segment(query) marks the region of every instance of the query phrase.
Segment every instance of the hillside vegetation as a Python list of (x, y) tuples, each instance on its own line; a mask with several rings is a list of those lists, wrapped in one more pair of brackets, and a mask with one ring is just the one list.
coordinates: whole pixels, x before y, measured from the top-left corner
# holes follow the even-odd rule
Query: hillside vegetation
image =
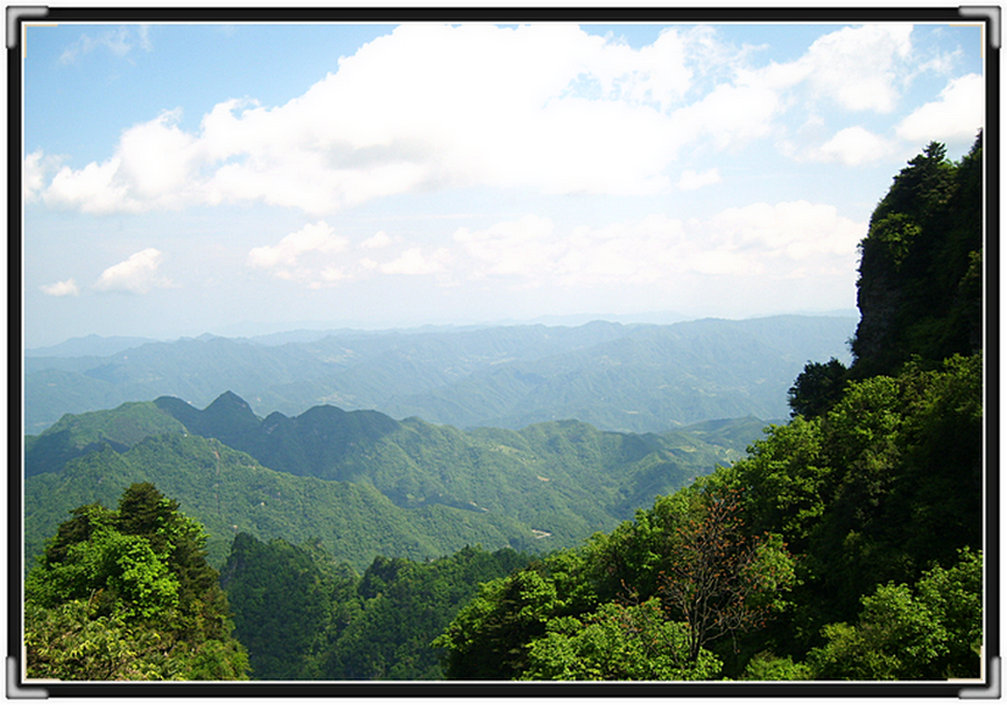
[(282, 537), (299, 542), (315, 537), (338, 558), (361, 570), (378, 554), (419, 559), (443, 555), (470, 543), (542, 551), (570, 545), (629, 516), (659, 493), (671, 491), (739, 456), (761, 424), (752, 418), (723, 423), (718, 432), (682, 430), (663, 435), (604, 432), (576, 421), (541, 423), (521, 430), (479, 429), (467, 432), (414, 419), (396, 421), (378, 412), (316, 407), (290, 419), (276, 412), (260, 420), (240, 397), (227, 392), (201, 411), (175, 398), (129, 403), (108, 411), (66, 416), (46, 432), (26, 439), (25, 536), (27, 555), (32, 556), (70, 510), (81, 504), (112, 501), (121, 488), (133, 482), (152, 481), (209, 529), (208, 551), (212, 561), (221, 566), (232, 537), (241, 530), (263, 539)]

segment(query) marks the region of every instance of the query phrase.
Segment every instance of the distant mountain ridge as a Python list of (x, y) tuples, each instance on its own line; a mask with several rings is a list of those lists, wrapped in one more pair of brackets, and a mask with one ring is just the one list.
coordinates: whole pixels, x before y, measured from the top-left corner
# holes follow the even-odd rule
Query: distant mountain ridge
[(127, 401), (173, 396), (197, 405), (209, 404), (224, 389), (231, 389), (258, 411), (295, 414), (314, 405), (331, 404), (344, 409), (375, 409), (397, 418), (412, 416), (465, 428), (484, 426), (518, 428), (541, 421), (575, 418), (612, 431), (658, 432), (708, 419), (753, 415), (766, 419), (786, 416), (786, 391), (807, 361), (849, 356), (845, 346), (857, 323), (854, 317), (781, 316), (738, 321), (710, 319), (665, 325), (628, 325), (599, 321), (575, 327), (533, 325), (434, 331), (342, 332), (320, 339), (274, 344), (209, 336), (166, 343), (149, 343), (104, 357), (29, 357), (25, 359), (26, 431), (36, 434), (65, 414), (113, 407)]
[(29, 357), (70, 357), (93, 356), (97, 357), (110, 355), (151, 342), (158, 342), (157, 339), (132, 336), (102, 336), (92, 335), (71, 338), (59, 344), (26, 349), (25, 354)]

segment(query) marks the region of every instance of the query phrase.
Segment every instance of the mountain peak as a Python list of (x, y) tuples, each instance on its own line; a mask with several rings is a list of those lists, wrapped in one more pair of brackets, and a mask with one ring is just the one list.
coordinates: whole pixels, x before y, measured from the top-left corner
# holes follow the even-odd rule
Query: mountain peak
[(205, 409), (208, 410), (212, 407), (236, 407), (247, 408), (251, 411), (250, 405), (243, 399), (232, 391), (228, 390), (221, 394)]

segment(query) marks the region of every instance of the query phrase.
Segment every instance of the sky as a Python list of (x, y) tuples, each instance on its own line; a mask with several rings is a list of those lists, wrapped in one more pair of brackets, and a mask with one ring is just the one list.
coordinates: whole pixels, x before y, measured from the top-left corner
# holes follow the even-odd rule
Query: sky
[(688, 319), (856, 309), (857, 243), (865, 236), (870, 215), (900, 169), (933, 139), (945, 143), (953, 160), (967, 152), (983, 122), (982, 27), (977, 24), (549, 24), (69, 24), (28, 26), (24, 37), (23, 264), (25, 345), (36, 348), (87, 334), (154, 337), (251, 334), (305, 327), (377, 328), (518, 321), (586, 314), (630, 318), (664, 310)]

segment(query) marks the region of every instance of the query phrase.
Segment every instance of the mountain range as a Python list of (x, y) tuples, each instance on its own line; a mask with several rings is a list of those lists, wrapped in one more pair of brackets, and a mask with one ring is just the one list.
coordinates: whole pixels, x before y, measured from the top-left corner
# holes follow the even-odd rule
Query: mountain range
[(25, 359), (25, 431), (38, 434), (65, 414), (112, 408), (126, 402), (172, 395), (198, 406), (209, 404), (226, 388), (245, 399), (256, 413), (296, 414), (314, 405), (331, 404), (347, 410), (374, 409), (396, 418), (416, 416), (430, 422), (466, 428), (489, 426), (517, 429), (543, 421), (577, 419), (610, 431), (659, 432), (709, 419), (754, 416), (767, 419), (787, 416), (786, 391), (808, 360), (849, 359), (846, 343), (857, 326), (855, 316), (778, 316), (743, 320), (708, 319), (664, 325), (626, 324), (598, 321), (574, 327), (537, 325), (383, 331), (334, 331), (320, 338), (306, 331), (244, 340), (209, 336), (135, 345), (133, 339), (78, 340), (72, 345), (35, 351)]
[(237, 395), (228, 391), (201, 410), (173, 396), (123, 404), (114, 409), (66, 416), (41, 434), (25, 438), (25, 555), (34, 556), (71, 509), (91, 502), (111, 503), (132, 482), (149, 481), (180, 502), (182, 510), (207, 526), (211, 559), (223, 561), (233, 536), (242, 530), (260, 538), (317, 539), (338, 558), (362, 569), (378, 554), (424, 559), (446, 554), (468, 544), (541, 551), (570, 545), (631, 516), (641, 506), (742, 455), (747, 444), (760, 435), (765, 423), (753, 417), (701, 424), (659, 435), (604, 431), (577, 420), (545, 422), (518, 430), (481, 428), (466, 431), (413, 418), (398, 421), (380, 412), (317, 406), (291, 418), (277, 411), (261, 418)]

